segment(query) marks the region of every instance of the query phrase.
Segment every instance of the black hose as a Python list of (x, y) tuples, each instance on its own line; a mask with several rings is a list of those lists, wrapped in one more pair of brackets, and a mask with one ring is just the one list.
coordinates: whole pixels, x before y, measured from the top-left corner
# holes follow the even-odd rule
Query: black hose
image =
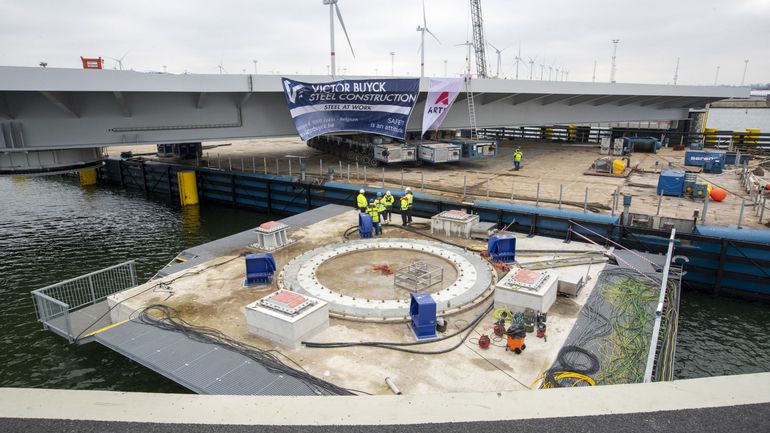
[[(598, 372), (600, 365), (598, 357), (589, 351), (578, 346), (570, 345), (562, 347), (562, 348), (557, 356), (557, 361), (560, 366), (560, 370), (569, 371), (585, 375), (592, 375)], [(568, 360), (567, 355), (574, 353), (579, 354), (587, 358), (590, 362), (587, 366)]]

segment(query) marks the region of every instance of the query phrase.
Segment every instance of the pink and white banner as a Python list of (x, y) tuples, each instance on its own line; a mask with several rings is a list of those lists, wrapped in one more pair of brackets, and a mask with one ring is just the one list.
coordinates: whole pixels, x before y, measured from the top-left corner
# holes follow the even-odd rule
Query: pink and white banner
[(425, 105), (422, 124), (422, 136), (427, 131), (431, 129), (438, 129), (447, 115), (449, 110), (459, 93), (463, 82), (463, 78), (431, 78), (429, 84), (429, 89)]

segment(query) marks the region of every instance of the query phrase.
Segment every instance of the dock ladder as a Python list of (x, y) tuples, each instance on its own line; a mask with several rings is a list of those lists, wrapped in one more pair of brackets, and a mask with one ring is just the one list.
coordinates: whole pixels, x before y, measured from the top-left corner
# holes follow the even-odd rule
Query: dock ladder
[(471, 83), (471, 75), (466, 73), (465, 80), (466, 89), (467, 97), (469, 114), (470, 126), (471, 138), (477, 138), (477, 126), (475, 106), (472, 88)]

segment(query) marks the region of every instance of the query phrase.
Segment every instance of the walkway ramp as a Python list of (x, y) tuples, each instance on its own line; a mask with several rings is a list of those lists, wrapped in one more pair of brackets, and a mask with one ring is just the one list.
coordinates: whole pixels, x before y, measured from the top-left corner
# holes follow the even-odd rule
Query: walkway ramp
[(95, 341), (164, 376), (199, 394), (256, 395), (315, 395), (322, 392), (294, 377), (271, 371), (249, 357), (233, 351), (223, 346), (195, 341), (181, 333), (162, 329), (141, 322), (127, 321), (107, 328), (92, 336)]

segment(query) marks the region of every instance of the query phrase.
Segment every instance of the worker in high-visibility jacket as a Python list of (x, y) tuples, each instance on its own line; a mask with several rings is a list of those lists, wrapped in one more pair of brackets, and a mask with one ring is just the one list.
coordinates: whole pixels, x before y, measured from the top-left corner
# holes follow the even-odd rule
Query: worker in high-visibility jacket
[(407, 187), (405, 190), (405, 196), (407, 197), (408, 201), (408, 206), (406, 214), (407, 216), (407, 225), (411, 225), (413, 221), (412, 220), (412, 210), (414, 198), (412, 193), (411, 188)]
[(366, 213), (371, 216), (372, 222), (373, 227), (376, 235), (381, 235), (382, 231), (380, 220), (380, 215), (379, 208), (374, 199), (371, 199), (367, 208)]
[(385, 206), (384, 219), (389, 223), (391, 223), (391, 218), (392, 208), (394, 204), (395, 200), (394, 196), (391, 193), (391, 191), (387, 191), (383, 197), (382, 201)]
[(409, 219), (409, 215), (408, 215), (410, 208), (409, 198), (405, 195), (400, 198), (400, 207), (402, 222), (402, 226), (407, 226)]
[(365, 195), (365, 191), (364, 189), (360, 189), (357, 197), (356, 200), (357, 207), (361, 213), (366, 213), (367, 211), (367, 200)]
[(384, 223), (385, 217), (386, 207), (384, 201), (383, 196), (381, 192), (377, 192), (375, 200), (375, 204), (377, 207), (379, 212), (380, 220), (381, 223)]
[(514, 154), (514, 166), (515, 170), (519, 170), (521, 167), (521, 163), (523, 156), (523, 154), (520, 148), (516, 148)]

